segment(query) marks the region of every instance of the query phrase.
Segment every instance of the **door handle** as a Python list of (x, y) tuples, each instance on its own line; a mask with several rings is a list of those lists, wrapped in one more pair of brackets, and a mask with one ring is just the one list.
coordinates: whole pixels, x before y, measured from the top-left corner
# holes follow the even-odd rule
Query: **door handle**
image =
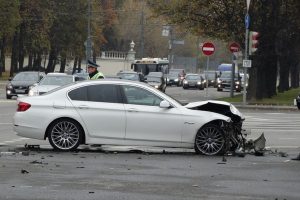
[(81, 105), (77, 107), (80, 109), (89, 109), (89, 106), (85, 105)]
[(129, 107), (128, 112), (140, 112), (136, 109), (134, 108), (130, 108)]

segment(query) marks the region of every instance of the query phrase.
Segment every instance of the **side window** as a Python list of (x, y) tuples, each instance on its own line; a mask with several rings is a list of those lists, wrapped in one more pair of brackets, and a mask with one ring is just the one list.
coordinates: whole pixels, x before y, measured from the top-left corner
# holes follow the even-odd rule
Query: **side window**
[(120, 103), (121, 101), (118, 94), (118, 86), (115, 85), (105, 84), (97, 85), (91, 85), (87, 87), (88, 99), (88, 101), (101, 102), (116, 103)]
[(68, 93), (68, 94), (70, 98), (70, 99), (80, 101), (87, 101), (87, 87), (80, 87), (82, 88), (78, 88), (73, 90)]
[(150, 106), (159, 106), (162, 99), (154, 94), (144, 89), (132, 86), (122, 86), (127, 104), (145, 105)]

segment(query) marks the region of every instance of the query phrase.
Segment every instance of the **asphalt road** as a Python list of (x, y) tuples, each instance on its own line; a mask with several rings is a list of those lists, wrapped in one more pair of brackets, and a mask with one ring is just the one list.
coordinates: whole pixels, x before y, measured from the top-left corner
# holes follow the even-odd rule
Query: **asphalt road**
[[(271, 149), (261, 157), (250, 155), (243, 157), (237, 157), (231, 156), (227, 157), (225, 162), (222, 157), (211, 157), (195, 155), (193, 150), (150, 148), (138, 148), (144, 152), (140, 151), (136, 148), (103, 146), (103, 148), (84, 146), (77, 152), (69, 152), (65, 153), (55, 152), (49, 146), (47, 141), (41, 141), (18, 137), (12, 132), (12, 118), (16, 108), (16, 101), (0, 99), (0, 199), (80, 199), (159, 199), (163, 200), (168, 199), (202, 199), (221, 200), (244, 199), (251, 200), (255, 199), (289, 200), (300, 199), (299, 189), (300, 185), (299, 161), (290, 160), (300, 152), (300, 123), (299, 112), (256, 110), (242, 110), (246, 118), (244, 128), (253, 130), (249, 138), (257, 138), (263, 131), (267, 140), (267, 146)], [(203, 99), (204, 91), (184, 90), (180, 88), (172, 87), (166, 92), (177, 98), (181, 97), (191, 101)], [(24, 144), (40, 145), (40, 148), (28, 150), (24, 148)], [(221, 95), (230, 95), (224, 91)]]

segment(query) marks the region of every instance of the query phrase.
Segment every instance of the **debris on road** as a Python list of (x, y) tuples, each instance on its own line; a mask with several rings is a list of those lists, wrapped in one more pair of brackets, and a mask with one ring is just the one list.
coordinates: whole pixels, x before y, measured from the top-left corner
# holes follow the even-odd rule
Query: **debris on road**
[(297, 157), (290, 159), (292, 160), (296, 160), (300, 161), (300, 152)]
[(21, 171), (22, 174), (28, 174), (29, 172), (27, 170), (23, 169)]

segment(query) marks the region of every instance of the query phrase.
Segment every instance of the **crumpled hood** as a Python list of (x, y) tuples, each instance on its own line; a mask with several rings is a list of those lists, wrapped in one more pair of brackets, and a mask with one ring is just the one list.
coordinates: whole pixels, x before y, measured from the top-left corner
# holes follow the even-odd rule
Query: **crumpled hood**
[(229, 106), (232, 104), (229, 103), (224, 101), (208, 100), (206, 101), (201, 101), (188, 103), (188, 104), (183, 107), (190, 108), (192, 108), (204, 105), (209, 103), (213, 103), (218, 104)]

